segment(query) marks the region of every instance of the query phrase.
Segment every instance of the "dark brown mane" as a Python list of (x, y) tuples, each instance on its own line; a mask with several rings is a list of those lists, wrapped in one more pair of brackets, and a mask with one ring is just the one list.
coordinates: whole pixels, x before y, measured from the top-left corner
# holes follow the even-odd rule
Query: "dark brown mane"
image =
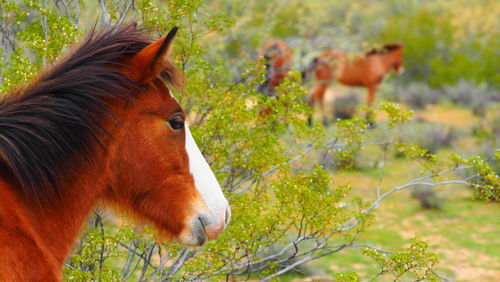
[[(123, 61), (136, 53), (153, 41), (132, 23), (124, 27), (115, 26), (102, 31), (92, 31), (81, 44), (30, 84), (7, 95), (0, 100), (0, 153), (2, 169), (6, 168), (18, 181), (25, 197), (42, 205), (48, 200), (57, 198), (61, 191), (61, 182), (69, 175), (73, 175), (82, 164), (93, 167), (96, 144), (104, 144), (108, 133), (101, 122), (113, 118), (111, 104), (118, 101), (131, 101), (144, 91), (142, 86), (126, 77), (118, 68)], [(167, 62), (161, 76), (171, 85), (180, 86), (181, 77), (176, 69)]]
[(397, 42), (395, 43), (387, 43), (383, 45), (379, 48), (374, 48), (367, 52), (366, 51), (366, 55), (383, 54), (388, 53), (401, 48), (403, 47), (403, 44)]

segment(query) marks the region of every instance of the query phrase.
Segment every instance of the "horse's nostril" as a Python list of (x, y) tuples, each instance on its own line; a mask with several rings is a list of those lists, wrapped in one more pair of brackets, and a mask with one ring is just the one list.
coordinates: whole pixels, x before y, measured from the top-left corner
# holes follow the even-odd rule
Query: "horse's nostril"
[(225, 213), (225, 225), (228, 225), (230, 221), (231, 215), (231, 211), (229, 207), (227, 207)]
[(213, 223), (213, 221), (209, 216), (205, 215), (202, 215), (198, 216), (198, 218), (200, 222), (203, 227), (204, 228)]

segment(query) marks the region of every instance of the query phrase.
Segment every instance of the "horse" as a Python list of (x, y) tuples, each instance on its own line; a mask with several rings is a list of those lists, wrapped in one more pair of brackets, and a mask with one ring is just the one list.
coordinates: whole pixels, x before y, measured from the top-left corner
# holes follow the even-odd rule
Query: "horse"
[(29, 84), (16, 89), (0, 99), (0, 281), (61, 281), (63, 265), (88, 215), (98, 202), (120, 209), (155, 226), (160, 240), (174, 240), (186, 245), (200, 245), (219, 236), (228, 224), (231, 212), (217, 180), (196, 144), (185, 121), (185, 113), (172, 94), (171, 89), (182, 89), (183, 79), (180, 73), (169, 60), (177, 28), (173, 28), (164, 38), (154, 41), (133, 23), (125, 26), (114, 26), (99, 31), (93, 30), (85, 40), (51, 67), (43, 71)]
[(367, 102), (367, 106), (372, 106), (375, 100), (375, 94), (377, 87), (382, 81), (386, 73), (392, 70), (398, 75), (402, 74), (404, 70), (403, 63), (403, 44), (399, 43), (388, 43), (383, 45), (381, 49), (374, 49), (359, 57), (355, 57), (351, 62), (347, 54), (334, 50), (329, 50), (325, 51), (315, 58), (303, 74), (303, 76), (309, 72), (313, 71), (316, 79), (316, 84), (310, 91), (309, 105), (312, 107), (319, 103), (321, 111), (324, 111), (324, 96), (330, 82), (337, 81), (347, 86), (357, 86), (366, 87), (368, 91)]
[(265, 82), (259, 87), (259, 91), (269, 96), (275, 95), (275, 88), (281, 84), (284, 81), (292, 67), (293, 59), (293, 54), (286, 42), (279, 40), (272, 40), (263, 45), (260, 50), (260, 57), (264, 58), (266, 74), (265, 73), (266, 78)]

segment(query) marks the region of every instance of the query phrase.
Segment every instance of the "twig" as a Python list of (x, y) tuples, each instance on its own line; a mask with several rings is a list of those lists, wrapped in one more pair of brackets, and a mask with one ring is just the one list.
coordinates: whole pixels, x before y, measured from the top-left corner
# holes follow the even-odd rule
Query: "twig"
[(156, 245), (156, 243), (153, 243), (149, 249), (149, 250), (145, 251), (147, 252), (147, 254), (144, 258), (143, 256), (143, 262), (144, 260), (143, 266), (141, 270), (141, 274), (138, 280), (141, 281), (142, 281), (150, 265), (151, 267), (151, 259), (155, 249)]
[(168, 258), (163, 258), (165, 257), (161, 256), (161, 248), (159, 245), (158, 252), (160, 256), (160, 264), (156, 269), (156, 270), (149, 275), (144, 281), (145, 282), (151, 281), (157, 273), (160, 273), (160, 279), (162, 276), (162, 272), (165, 265), (169, 260)]
[(432, 269), (432, 273), (436, 276), (444, 281), (449, 282), (454, 281), (440, 274), (433, 270)]
[(126, 16), (128, 12), (128, 11), (133, 4), (134, 2), (134, 0), (130, 0), (127, 5), (124, 12), (122, 14), (119, 19), (117, 23), (117, 25), (120, 25), (122, 23)]
[(364, 282), (369, 282), (373, 281), (381, 275), (387, 273), (388, 271), (383, 270), (371, 278), (367, 280), (363, 281)]
[(74, 22), (76, 27), (79, 27), (79, 21), (81, 10), (80, 12), (79, 0), (73, 0), (73, 1), (75, 4), (75, 13)]
[(107, 9), (105, 4), (105, 0), (98, 0), (100, 4), (101, 8), (101, 26), (108, 26), (110, 24), (106, 14), (107, 14)]
[(173, 276), (178, 272), (180, 268), (189, 257), (192, 257), (190, 256), (189, 256), (192, 249), (187, 247), (184, 247), (181, 251), (175, 262), (172, 265), (169, 270), (166, 274), (166, 278), (168, 279)]
[[(389, 191), (380, 196), (377, 200), (370, 205), (370, 207), (362, 211), (363, 214), (369, 214), (373, 209), (378, 208), (379, 204), (386, 198), (396, 192), (400, 190), (406, 189), (413, 186), (418, 185), (437, 186), (453, 184), (460, 184), (471, 185), (466, 181), (471, 178), (467, 178), (464, 180), (456, 180), (444, 181), (435, 183), (431, 182), (423, 182), (426, 180), (441, 176), (450, 172), (465, 169), (470, 167), (468, 166), (462, 166), (449, 169), (445, 170), (437, 174), (423, 177), (417, 178), (410, 182), (393, 188)], [(340, 230), (345, 231), (349, 230), (355, 227), (362, 220), (355, 218), (351, 218), (343, 224)]]
[[(42, 29), (44, 34), (44, 38), (45, 44), (48, 44), (48, 28), (47, 17), (42, 11), (41, 15), (40, 13)], [(42, 58), (42, 63), (44, 67), (45, 67), (47, 63), (47, 59), (45, 55), (43, 55)], [(44, 0), (43, 3), (44, 10), (47, 11), (47, 4), (46, 0)]]
[[(252, 182), (242, 189), (234, 192), (236, 193), (234, 194), (240, 194), (245, 192), (252, 188), (252, 187), (258, 179), (264, 178), (265, 177), (277, 171), (280, 167), (281, 166), (277, 166), (263, 173), (259, 176), (256, 178), (252, 180)], [(295, 162), (299, 160), (310, 152), (316, 148), (313, 144), (308, 144), (306, 150), (294, 157), (287, 161), (288, 165)], [(322, 148), (330, 147), (334, 145), (336, 143), (338, 139), (336, 138), (332, 138), (324, 143), (321, 147)]]
[(304, 264), (308, 262), (331, 254), (339, 251), (350, 245), (351, 244), (347, 243), (339, 246), (335, 249), (317, 256), (310, 256), (300, 260), (268, 276), (263, 278), (261, 281), (267, 281), (271, 279), (281, 275), (293, 269), (297, 266)]

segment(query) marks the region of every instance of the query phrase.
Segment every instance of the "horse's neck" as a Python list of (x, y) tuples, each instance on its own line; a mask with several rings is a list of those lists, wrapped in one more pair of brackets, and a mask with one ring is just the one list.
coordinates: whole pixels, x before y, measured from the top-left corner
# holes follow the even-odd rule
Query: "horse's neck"
[[(16, 247), (20, 253), (36, 254), (41, 270), (45, 267), (56, 268), (56, 274), (61, 272), (61, 268), (74, 243), (78, 236), (87, 216), (95, 204), (100, 192), (105, 188), (105, 174), (101, 173), (97, 180), (95, 173), (82, 171), (74, 182), (63, 188), (62, 195), (62, 203), (43, 208), (30, 204), (14, 191), (20, 191), (16, 184), (11, 181), (8, 182), (0, 179), (0, 219), (4, 228), (0, 229), (0, 240), (11, 238), (6, 244)], [(0, 246), (0, 260), (7, 255), (2, 253), (3, 249)], [(0, 264), (0, 275), (3, 270)]]
[(377, 58), (380, 63), (381, 67), (382, 66), (384, 73), (388, 72), (393, 67), (396, 62), (397, 58), (396, 60), (395, 54), (394, 54), (390, 52), (388, 53), (377, 55)]
[[(45, 243), (44, 243), (39, 235), (39, 231), (34, 229), (33, 221), (26, 210), (23, 206), (18, 196), (12, 189), (14, 185), (2, 177), (0, 180), (0, 220), (1, 224), (0, 233), (0, 273), (0, 281), (54, 281), (61, 280), (60, 273), (60, 264), (53, 255), (50, 255)], [(44, 232), (55, 232), (51, 230), (44, 230)]]

